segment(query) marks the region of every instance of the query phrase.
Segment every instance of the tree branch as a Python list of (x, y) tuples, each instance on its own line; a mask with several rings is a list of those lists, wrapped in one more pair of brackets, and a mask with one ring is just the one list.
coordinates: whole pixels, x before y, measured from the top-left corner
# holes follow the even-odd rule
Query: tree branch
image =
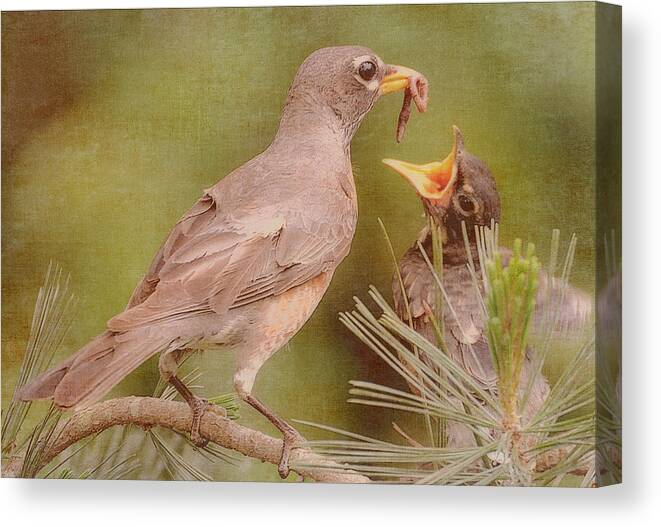
[[(157, 426), (185, 433), (189, 432), (191, 427), (191, 411), (186, 403), (147, 397), (124, 397), (101, 402), (73, 414), (52, 436), (53, 438), (45, 448), (41, 461), (41, 468), (74, 443), (113, 426), (133, 424), (145, 428)], [(207, 411), (202, 418), (200, 430), (202, 436), (223, 447), (234, 450), (247, 456), (276, 465), (279, 463), (283, 445), (282, 441), (236, 423), (213, 411)], [(304, 448), (296, 448), (291, 455), (292, 470), (302, 476), (310, 478), (318, 482), (337, 483), (369, 483), (370, 479)], [(3, 477), (16, 477), (20, 472), (23, 459), (13, 458), (3, 468)], [(299, 468), (299, 464), (314, 465), (316, 468)]]

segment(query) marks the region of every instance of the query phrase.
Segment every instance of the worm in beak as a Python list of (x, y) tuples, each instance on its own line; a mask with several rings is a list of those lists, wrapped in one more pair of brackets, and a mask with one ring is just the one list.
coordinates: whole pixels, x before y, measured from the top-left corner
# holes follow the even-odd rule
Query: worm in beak
[(420, 113), (424, 113), (427, 109), (429, 88), (429, 83), (425, 76), (418, 72), (409, 68), (403, 66), (391, 65), (389, 71), (380, 84), (380, 93), (385, 94), (403, 90), (404, 96), (402, 107), (399, 114), (396, 131), (396, 139), (399, 144), (404, 135), (411, 112), (411, 101), (415, 103), (416, 107)]

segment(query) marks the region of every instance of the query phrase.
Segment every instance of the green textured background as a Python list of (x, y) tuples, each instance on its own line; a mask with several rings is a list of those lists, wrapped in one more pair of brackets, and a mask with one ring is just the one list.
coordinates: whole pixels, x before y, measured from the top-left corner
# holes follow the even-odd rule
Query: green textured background
[[(462, 127), (468, 149), (485, 160), (495, 174), (503, 201), (502, 235), (506, 242), (518, 236), (537, 242), (544, 256), (553, 227), (580, 235), (573, 282), (589, 291), (593, 291), (595, 111), (594, 68), (594, 3), (543, 4), (42, 12), (3, 13), (2, 20), (2, 265), (2, 408), (9, 400), (26, 341), (36, 293), (51, 258), (72, 273), (74, 288), (81, 298), (78, 316), (61, 352), (62, 358), (102, 330), (107, 319), (122, 308), (171, 226), (206, 188), (263, 149), (272, 139), (289, 83), (302, 59), (319, 47), (344, 44), (368, 45), (387, 62), (407, 65), (425, 73), (431, 82), (431, 102), (427, 115), (413, 114), (403, 145), (394, 144), (394, 129), (402, 94), (381, 99), (366, 119), (352, 143), (361, 217), (354, 245), (317, 312), (289, 346), (270, 361), (257, 379), (255, 392), (283, 416), (327, 423), (380, 437), (388, 434), (394, 412), (352, 407), (345, 402), (350, 378), (397, 382), (338, 322), (336, 312), (353, 307), (352, 295), (364, 295), (370, 283), (388, 293), (392, 267), (376, 218), (383, 217), (399, 254), (410, 245), (423, 222), (419, 201), (405, 183), (379, 163), (384, 156), (422, 162), (444, 157), (451, 145), (450, 125)], [(231, 356), (208, 354), (194, 361), (203, 368), (206, 396), (231, 390)], [(274, 468), (247, 461), (234, 468), (212, 468), (215, 478), (278, 480)], [(158, 374), (153, 360), (120, 385), (114, 393), (150, 393)], [(242, 423), (273, 433), (264, 419), (244, 407)]]

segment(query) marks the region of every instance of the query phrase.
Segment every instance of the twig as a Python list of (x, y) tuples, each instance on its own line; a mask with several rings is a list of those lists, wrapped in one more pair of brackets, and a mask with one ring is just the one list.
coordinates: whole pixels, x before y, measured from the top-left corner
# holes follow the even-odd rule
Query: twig
[[(186, 403), (147, 397), (126, 397), (104, 401), (75, 413), (52, 435), (53, 439), (44, 449), (40, 463), (42, 468), (63, 451), (80, 440), (114, 426), (131, 424), (146, 428), (158, 426), (185, 433), (189, 431), (191, 426), (191, 412)], [(282, 441), (238, 424), (212, 411), (208, 411), (203, 416), (200, 429), (201, 434), (212, 442), (250, 457), (277, 465), (281, 459)], [(292, 470), (304, 477), (308, 477), (317, 482), (338, 483), (369, 483), (368, 478), (339, 464), (325, 458), (305, 448), (298, 448), (293, 451), (291, 458)], [(21, 471), (22, 459), (14, 458), (3, 467), (2, 477), (16, 477)], [(304, 463), (318, 468), (301, 468), (296, 465)]]

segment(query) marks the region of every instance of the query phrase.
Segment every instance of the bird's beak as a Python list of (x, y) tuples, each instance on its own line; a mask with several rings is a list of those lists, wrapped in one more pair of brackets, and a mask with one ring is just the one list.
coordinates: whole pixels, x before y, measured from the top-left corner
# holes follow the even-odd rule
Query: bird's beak
[(390, 65), (388, 73), (383, 79), (380, 84), (380, 93), (383, 95), (403, 90), (408, 87), (411, 79), (420, 76), (418, 72), (407, 67), (395, 65)]
[(431, 162), (426, 164), (419, 165), (393, 159), (384, 159), (383, 163), (392, 168), (406, 179), (416, 190), (421, 197), (427, 199), (439, 202), (442, 206), (449, 204), (457, 176), (457, 158), (458, 144), (462, 143), (461, 133), (457, 126), (453, 127), (454, 139), (452, 150), (444, 160)]
[(420, 112), (426, 112), (427, 102), (428, 81), (422, 74), (414, 70), (404, 66), (394, 65), (388, 65), (388, 72), (382, 80), (379, 86), (379, 93), (383, 95), (396, 92), (408, 90), (410, 92), (417, 107)]

